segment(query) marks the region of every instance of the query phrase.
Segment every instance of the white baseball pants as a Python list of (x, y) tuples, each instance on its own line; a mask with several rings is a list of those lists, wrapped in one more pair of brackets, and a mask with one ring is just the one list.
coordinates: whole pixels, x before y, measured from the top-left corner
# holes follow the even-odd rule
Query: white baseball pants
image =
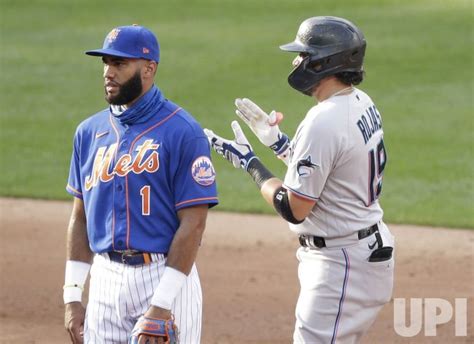
[[(146, 265), (132, 266), (111, 261), (106, 255), (96, 255), (91, 270), (91, 276), (89, 294), (84, 333), (84, 344), (127, 344), (130, 334), (138, 318), (146, 312), (149, 307), (149, 303), (164, 271), (166, 258), (160, 254), (152, 254), (152, 262)], [(197, 270), (194, 265), (192, 270), (172, 306), (172, 310), (178, 330), (180, 343), (187, 343), (191, 344), (200, 343), (202, 320), (202, 291)]]
[[(358, 343), (363, 335), (373, 323), (384, 304), (390, 301), (393, 287), (394, 258), (380, 262), (369, 262), (368, 258), (373, 250), (377, 248), (372, 246), (375, 241), (375, 234), (347, 246), (317, 249), (299, 248), (297, 252), (299, 263), (298, 273), (301, 289), (295, 312), (296, 318), (295, 330), (293, 337), (294, 343), (343, 344)], [(394, 238), (385, 224), (379, 222), (379, 228), (384, 246), (394, 247)]]

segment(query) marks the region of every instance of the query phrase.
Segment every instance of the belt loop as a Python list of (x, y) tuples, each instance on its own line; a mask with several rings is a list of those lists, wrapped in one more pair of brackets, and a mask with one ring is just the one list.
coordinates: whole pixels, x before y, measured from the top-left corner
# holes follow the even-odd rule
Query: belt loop
[(383, 242), (379, 231), (377, 230), (375, 233), (376, 238), (378, 246), (378, 248), (384, 247), (383, 246)]
[(145, 264), (149, 264), (151, 261), (151, 255), (148, 253), (143, 253), (144, 263)]
[(305, 236), (304, 235), (300, 235), (299, 238), (299, 242), (301, 246), (306, 246), (307, 244), (305, 238)]

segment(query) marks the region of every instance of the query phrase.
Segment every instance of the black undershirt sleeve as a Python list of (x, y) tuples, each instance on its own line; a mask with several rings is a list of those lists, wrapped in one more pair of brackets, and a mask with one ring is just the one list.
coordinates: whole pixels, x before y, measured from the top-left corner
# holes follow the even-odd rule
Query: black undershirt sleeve
[(247, 170), (247, 171), (260, 189), (264, 182), (274, 177), (274, 175), (262, 164), (260, 160), (256, 157), (251, 160), (248, 165)]

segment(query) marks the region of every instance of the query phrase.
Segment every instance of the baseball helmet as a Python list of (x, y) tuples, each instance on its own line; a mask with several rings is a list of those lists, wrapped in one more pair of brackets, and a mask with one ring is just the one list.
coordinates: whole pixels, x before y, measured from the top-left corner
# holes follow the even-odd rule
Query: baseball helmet
[(342, 18), (327, 16), (320, 16), (307, 19), (301, 23), (295, 41), (279, 46), (281, 50), (292, 52), (297, 52), (302, 55), (294, 61), (294, 68), (288, 77), (288, 82), (292, 87), (306, 95), (311, 95), (314, 87), (325, 77), (341, 72), (359, 72), (363, 70), (363, 62), (366, 46), (366, 42), (363, 34), (354, 24), (347, 20)]

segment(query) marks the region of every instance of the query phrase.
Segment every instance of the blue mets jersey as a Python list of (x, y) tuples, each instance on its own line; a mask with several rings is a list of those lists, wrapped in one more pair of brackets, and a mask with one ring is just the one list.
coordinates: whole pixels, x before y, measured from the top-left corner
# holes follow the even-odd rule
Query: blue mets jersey
[(155, 86), (120, 116), (114, 116), (108, 108), (85, 120), (78, 127), (75, 135), (67, 191), (74, 196), (83, 199), (86, 214), (88, 235), (91, 251), (99, 253), (115, 250), (134, 250), (166, 253), (180, 224), (176, 212), (182, 208), (207, 203), (210, 207), (218, 204), (214, 169), (211, 161), (208, 141), (200, 126), (192, 116), (164, 97), (158, 88)]

